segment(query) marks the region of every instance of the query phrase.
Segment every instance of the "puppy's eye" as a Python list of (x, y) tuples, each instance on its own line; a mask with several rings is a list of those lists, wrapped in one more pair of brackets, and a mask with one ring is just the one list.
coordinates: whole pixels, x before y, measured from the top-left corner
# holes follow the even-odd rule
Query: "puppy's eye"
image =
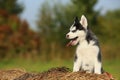
[(76, 32), (78, 30), (74, 30), (71, 32)]

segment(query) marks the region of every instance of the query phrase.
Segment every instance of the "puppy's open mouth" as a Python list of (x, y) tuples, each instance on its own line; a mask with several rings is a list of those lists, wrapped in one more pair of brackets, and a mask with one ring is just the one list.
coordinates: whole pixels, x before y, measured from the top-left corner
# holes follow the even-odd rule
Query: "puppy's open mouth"
[(76, 44), (76, 40), (79, 38), (77, 37), (70, 39), (70, 42), (65, 46), (75, 45)]

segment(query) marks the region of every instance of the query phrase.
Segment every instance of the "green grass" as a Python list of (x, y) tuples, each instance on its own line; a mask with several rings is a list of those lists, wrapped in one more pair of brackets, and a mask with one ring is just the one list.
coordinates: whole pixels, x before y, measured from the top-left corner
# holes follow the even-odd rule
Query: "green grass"
[[(16, 68), (14, 69), (19, 68), (17, 69), (21, 68), (19, 69), (24, 69), (29, 72), (40, 72), (45, 71), (53, 67), (59, 67), (64, 66), (70, 68), (72, 71), (73, 61), (71, 60), (61, 60), (57, 59), (59, 60), (47, 61), (48, 62), (39, 60), (35, 61), (27, 60), (17, 59), (13, 59), (15, 60), (2, 60), (0, 63), (0, 69), (4, 70), (5, 69), (12, 69)], [(118, 80), (120, 80), (120, 59), (115, 59), (117, 60), (103, 60), (103, 66), (105, 70), (105, 71), (109, 72)]]
[(16, 68), (14, 69), (19, 68), (27, 70), (25, 71), (34, 72), (41, 72), (49, 69), (53, 67), (58, 67), (65, 66), (71, 68), (72, 68), (72, 60), (70, 60), (66, 61), (68, 60), (63, 61), (65, 60), (60, 60), (46, 61), (36, 60), (38, 61), (24, 60), (20, 59), (17, 59), (13, 60), (4, 60), (0, 62), (0, 69), (12, 69)]
[(120, 80), (120, 59), (114, 59), (112, 60), (104, 60), (103, 65), (105, 71), (110, 72), (113, 76), (113, 78), (114, 76), (116, 80)]

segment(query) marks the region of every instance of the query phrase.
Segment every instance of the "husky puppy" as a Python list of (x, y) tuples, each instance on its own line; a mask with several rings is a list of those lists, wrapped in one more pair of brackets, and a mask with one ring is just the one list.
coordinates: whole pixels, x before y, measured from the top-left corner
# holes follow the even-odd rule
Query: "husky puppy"
[(66, 34), (66, 38), (69, 39), (70, 39), (70, 41), (67, 45), (67, 46), (72, 45), (77, 45), (76, 54), (75, 53), (74, 63), (73, 72), (81, 71), (85, 71), (89, 73), (94, 73), (101, 74), (103, 72), (102, 69), (101, 54), (101, 53), (97, 37), (93, 34), (93, 33), (88, 27), (88, 23), (86, 18), (83, 14), (81, 17), (81, 20), (80, 20), (76, 17), (73, 24), (70, 28), (70, 31)]

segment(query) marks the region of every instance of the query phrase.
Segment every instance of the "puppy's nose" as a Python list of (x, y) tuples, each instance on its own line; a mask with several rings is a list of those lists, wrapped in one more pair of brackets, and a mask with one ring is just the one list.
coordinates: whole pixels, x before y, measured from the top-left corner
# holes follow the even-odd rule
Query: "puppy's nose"
[(69, 35), (66, 35), (66, 38), (69, 38)]

